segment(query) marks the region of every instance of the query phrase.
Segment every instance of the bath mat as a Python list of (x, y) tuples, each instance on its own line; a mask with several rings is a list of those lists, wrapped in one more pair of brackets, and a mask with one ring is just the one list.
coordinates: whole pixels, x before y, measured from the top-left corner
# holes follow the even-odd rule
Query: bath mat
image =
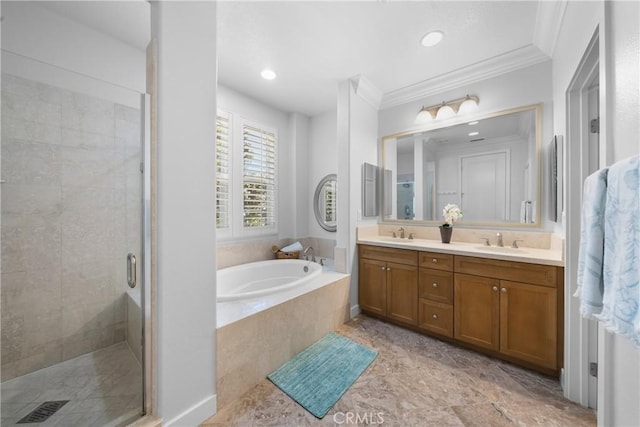
[(267, 378), (286, 394), (319, 419), (323, 418), (338, 400), (363, 372), (377, 356), (377, 351), (371, 350), (335, 333), (329, 333), (273, 372)]

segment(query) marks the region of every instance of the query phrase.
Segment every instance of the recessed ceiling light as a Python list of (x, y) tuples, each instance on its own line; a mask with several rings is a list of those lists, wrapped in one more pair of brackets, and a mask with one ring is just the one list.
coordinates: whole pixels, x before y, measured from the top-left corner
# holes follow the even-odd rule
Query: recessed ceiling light
[(421, 43), (423, 46), (428, 47), (434, 46), (438, 44), (443, 38), (444, 34), (443, 32), (438, 30), (439, 31), (432, 31), (428, 33), (422, 38)]
[(471, 132), (467, 135), (470, 136), (475, 136), (479, 134), (479, 132), (475, 131), (476, 132)]
[(475, 125), (479, 123), (479, 121), (471, 121), (473, 122), (469, 122), (468, 125)]
[(276, 73), (272, 70), (268, 69), (265, 69), (261, 71), (261, 75), (263, 79), (268, 80), (273, 80), (277, 77)]

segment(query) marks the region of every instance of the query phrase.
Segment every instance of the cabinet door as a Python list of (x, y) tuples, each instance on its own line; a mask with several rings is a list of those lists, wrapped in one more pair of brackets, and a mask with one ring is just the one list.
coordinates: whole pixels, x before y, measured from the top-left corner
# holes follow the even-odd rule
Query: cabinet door
[(385, 316), (386, 312), (387, 287), (386, 282), (387, 273), (386, 268), (386, 263), (381, 261), (361, 258), (359, 265), (359, 304), (362, 310)]
[(446, 304), (453, 304), (453, 272), (441, 271), (430, 269), (420, 268), (419, 275), (419, 298), (424, 298), (439, 302)]
[(392, 319), (405, 323), (413, 325), (417, 325), (418, 289), (418, 267), (392, 263), (387, 263), (387, 316)]
[(485, 348), (495, 350), (499, 350), (499, 285), (498, 280), (461, 274), (455, 274), (454, 281), (454, 337), (459, 340)]
[(505, 281), (500, 281), (500, 352), (551, 369), (557, 369), (557, 292), (555, 288)]

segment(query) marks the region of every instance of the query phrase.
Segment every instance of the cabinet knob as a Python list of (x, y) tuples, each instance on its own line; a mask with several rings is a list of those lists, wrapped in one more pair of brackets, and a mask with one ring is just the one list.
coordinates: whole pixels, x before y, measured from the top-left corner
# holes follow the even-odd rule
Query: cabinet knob
[(437, 314), (433, 314), (432, 317), (433, 319), (437, 320), (438, 318)]
[(502, 289), (501, 287), (501, 292), (503, 293), (507, 293), (507, 289), (503, 287)]
[(439, 261), (435, 258), (433, 258), (432, 261), (433, 263), (437, 263)]
[(381, 269), (383, 271), (387, 270), (386, 269), (386, 267), (382, 266)]
[(434, 282), (433, 285), (432, 283), (433, 288), (437, 288), (438, 286), (438, 284)]
[(386, 270), (389, 271), (392, 269), (389, 267), (387, 267)]
[(498, 287), (497, 286), (493, 286), (492, 289), (495, 293), (496, 292), (498, 291)]

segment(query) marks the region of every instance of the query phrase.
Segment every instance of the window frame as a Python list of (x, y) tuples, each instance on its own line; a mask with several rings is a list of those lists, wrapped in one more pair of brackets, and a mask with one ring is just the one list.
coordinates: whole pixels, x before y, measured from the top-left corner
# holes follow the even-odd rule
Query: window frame
[[(277, 128), (219, 109), (218, 115), (227, 118), (230, 124), (230, 133), (229, 142), (231, 150), (229, 154), (230, 158), (230, 219), (228, 228), (217, 228), (217, 241), (225, 241), (244, 240), (254, 237), (261, 237), (278, 235), (279, 203), (279, 186), (280, 182), (279, 163), (279, 134)], [(257, 227), (244, 227), (244, 197), (234, 197), (234, 195), (243, 195), (244, 175), (244, 129), (245, 125), (274, 135), (275, 144), (274, 167), (274, 177), (275, 183), (273, 193), (274, 208), (273, 213), (273, 225)]]

